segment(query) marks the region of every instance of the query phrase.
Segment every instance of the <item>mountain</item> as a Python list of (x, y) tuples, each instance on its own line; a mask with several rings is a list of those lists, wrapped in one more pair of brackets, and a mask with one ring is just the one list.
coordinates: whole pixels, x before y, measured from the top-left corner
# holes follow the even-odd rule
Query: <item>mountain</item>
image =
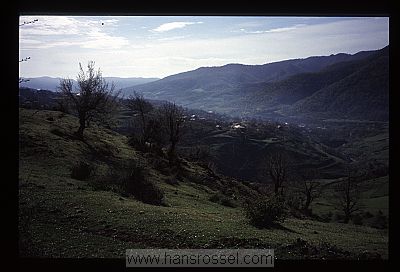
[(158, 80), (160, 79), (158, 78), (149, 78), (135, 77), (129, 78), (111, 77), (105, 77), (105, 80), (108, 82), (114, 82), (116, 90), (132, 86), (148, 83)]
[[(384, 121), (388, 119), (389, 97), (389, 61), (388, 48), (385, 48), (364, 59), (342, 62), (331, 65), (315, 73), (300, 73), (281, 81), (256, 84), (249, 84), (238, 87), (234, 92), (247, 94), (239, 98), (236, 105), (243, 107), (249, 115), (258, 117), (267, 116), (272, 113), (287, 117), (328, 118), (354, 119)], [(374, 111), (369, 110), (374, 107)]]
[(29, 80), (28, 82), (24, 82), (20, 84), (20, 87), (23, 87), (35, 89), (40, 89), (47, 90), (56, 91), (59, 84), (59, 82), (60, 78), (57, 78), (45, 76), (43, 77), (28, 78)]
[[(304, 59), (296, 59), (261, 65), (253, 65), (230, 64), (219, 67), (204, 67), (191, 71), (170, 76), (157, 81), (124, 89), (125, 93), (136, 91), (142, 92), (146, 98), (170, 100), (187, 107), (216, 111), (232, 115), (241, 116), (246, 115), (252, 117), (270, 118), (276, 116), (287, 116), (293, 113), (311, 116), (318, 109), (304, 106), (301, 101), (308, 98), (321, 90), (341, 81), (354, 73), (371, 73), (375, 76), (373, 69), (380, 69), (379, 64), (372, 61), (371, 67), (362, 71), (360, 69), (370, 62), (370, 58), (376, 58), (376, 54), (388, 52), (388, 47), (380, 50), (370, 51), (365, 51), (352, 55), (342, 53), (328, 56), (311, 57)], [(360, 88), (368, 82), (361, 81), (353, 82), (352, 88)], [(372, 78), (367, 75), (363, 78), (378, 83), (384, 78)], [(384, 81), (381, 86), (380, 90), (384, 93), (389, 92)], [(364, 116), (360, 111), (356, 118), (372, 118), (368, 114)], [(342, 92), (351, 91), (344, 82), (342, 88)], [(379, 113), (378, 119), (386, 119), (385, 114)], [(386, 103), (375, 101), (381, 105), (384, 111)], [(327, 117), (332, 111), (332, 107), (325, 107), (328, 111)], [(354, 99), (359, 99), (359, 95), (349, 95)], [(340, 111), (340, 115), (351, 114)], [(386, 68), (380, 72), (385, 73)], [(321, 94), (320, 100), (325, 95)], [(360, 103), (366, 100), (360, 99)]]
[(307, 115), (311, 113), (315, 116), (344, 118), (345, 119), (389, 120), (389, 59), (388, 50), (384, 50), (373, 57), (359, 63), (358, 69), (344, 78), (319, 90), (312, 95), (295, 103), (286, 113), (296, 115)]
[[(46, 76), (42, 77), (29, 78), (28, 82), (21, 83), (19, 87), (25, 87), (35, 89), (42, 89), (47, 90), (56, 91), (59, 84), (60, 78), (58, 77), (49, 77)], [(103, 77), (108, 82), (114, 82), (116, 90), (128, 87), (147, 83), (158, 80), (158, 78), (148, 78), (134, 77), (130, 78), (108, 77)], [(75, 79), (74, 81), (75, 85), (76, 83)]]

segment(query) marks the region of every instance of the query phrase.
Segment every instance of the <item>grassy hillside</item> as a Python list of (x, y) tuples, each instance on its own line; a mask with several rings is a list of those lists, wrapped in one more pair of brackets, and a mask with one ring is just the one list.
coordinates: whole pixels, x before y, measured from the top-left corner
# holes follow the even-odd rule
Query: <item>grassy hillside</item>
[[(40, 111), (20, 109), (19, 124), (20, 149), (19, 158), (19, 222), (20, 252), (21, 256), (39, 257), (101, 257), (124, 258), (126, 248), (275, 248), (277, 259), (320, 258), (372, 258), (376, 253), (384, 258), (388, 258), (388, 236), (387, 231), (352, 224), (330, 223), (289, 218), (278, 229), (259, 229), (250, 225), (244, 216), (240, 205), (234, 208), (211, 202), (209, 198), (223, 188), (228, 188), (238, 195), (251, 194), (255, 192), (232, 179), (224, 178), (218, 181), (204, 169), (197, 164), (186, 162), (185, 167), (186, 175), (173, 184), (166, 182), (171, 177), (158, 171), (150, 162), (150, 158), (130, 147), (126, 137), (110, 130), (93, 125), (85, 131), (85, 142), (74, 139), (72, 135), (77, 128), (78, 123), (75, 117), (54, 111)], [(141, 202), (132, 197), (123, 196), (116, 191), (99, 189), (96, 185), (112, 166), (127, 167), (127, 161), (141, 163), (147, 170), (147, 177), (165, 192), (165, 202), (163, 206), (155, 206)], [(71, 178), (71, 168), (80, 161), (92, 164), (96, 170), (95, 176), (87, 181), (83, 181)]]
[(203, 120), (199, 118), (189, 122), (189, 128), (187, 132), (183, 137), (181, 147), (185, 150), (190, 150), (195, 146), (201, 146), (206, 148), (209, 153), (209, 160), (215, 163), (223, 174), (250, 181), (264, 182), (269, 180), (269, 176), (266, 173), (267, 162), (269, 154), (279, 151), (285, 153), (289, 161), (291, 170), (295, 173), (302, 169), (309, 168), (318, 169), (323, 177), (328, 178), (339, 177), (343, 176), (345, 164), (349, 161), (344, 155), (327, 146), (318, 141), (318, 138), (314, 137), (315, 133), (307, 132), (295, 125), (270, 122), (238, 122), (245, 128), (241, 129), (235, 129), (233, 125), (237, 122), (224, 122), (211, 119)]

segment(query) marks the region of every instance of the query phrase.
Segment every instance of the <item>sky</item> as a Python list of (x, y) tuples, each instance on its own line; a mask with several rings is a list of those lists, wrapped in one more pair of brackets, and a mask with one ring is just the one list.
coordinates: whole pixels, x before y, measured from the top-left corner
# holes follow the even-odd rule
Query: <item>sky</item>
[(238, 63), (252, 65), (269, 63), (283, 60), (344, 53), (354, 54), (360, 51), (381, 49), (389, 44), (389, 17), (278, 17), (178, 16), (20, 16), (19, 37), (19, 60), (30, 57), (28, 61), (20, 62), (20, 77), (26, 78), (43, 76), (76, 78), (79, 71), (79, 62), (84, 65), (93, 60), (105, 77), (155, 77), (159, 78), (203, 67), (220, 66), (231, 63)]

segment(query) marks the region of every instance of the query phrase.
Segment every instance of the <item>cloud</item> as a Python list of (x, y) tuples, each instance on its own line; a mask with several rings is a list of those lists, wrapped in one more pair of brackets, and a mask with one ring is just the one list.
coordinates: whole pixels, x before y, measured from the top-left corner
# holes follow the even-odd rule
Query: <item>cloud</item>
[(78, 46), (83, 48), (100, 49), (115, 49), (120, 48), (129, 44), (129, 40), (124, 37), (112, 35), (108, 32), (118, 25), (118, 19), (108, 19), (104, 20), (62, 16), (20, 16), (20, 22), (38, 19), (36, 23), (20, 27), (20, 49), (45, 49), (55, 47)]
[(170, 22), (172, 23), (167, 23), (163, 24), (152, 30), (152, 31), (159, 32), (163, 32), (170, 31), (172, 30), (186, 27), (188, 25), (198, 24), (202, 24), (204, 22)]
[(160, 38), (156, 40), (162, 42), (165, 41), (170, 41), (184, 39), (189, 37), (187, 36), (174, 36), (172, 37)]
[[(150, 29), (155, 28), (154, 21), (150, 21), (145, 25), (150, 25), (147, 31), (137, 32), (130, 29), (125, 33), (122, 25), (139, 27), (146, 22), (127, 23), (130, 18), (108, 23), (113, 27), (119, 27), (114, 33), (109, 27), (102, 27), (101, 20), (94, 20), (90, 18), (68, 17), (77, 20), (78, 28), (75, 28), (75, 20), (61, 20), (57, 23), (64, 33), (68, 33), (68, 24), (72, 21), (70, 32), (78, 32), (73, 35), (23, 35), (20, 39), (20, 53), (22, 57), (30, 56), (32, 61), (25, 62), (20, 64), (20, 74), (26, 77), (43, 76), (41, 75), (72, 77), (76, 75), (78, 62), (84, 63), (90, 60), (96, 60), (96, 66), (101, 68), (105, 76), (117, 76), (130, 77), (134, 76), (151, 77), (162, 77), (198, 68), (204, 66), (218, 66), (230, 63), (257, 64), (318, 55), (328, 55), (341, 52), (348, 53), (382, 48), (389, 43), (389, 18), (346, 18), (334, 21), (304, 25), (288, 24), (284, 25), (267, 27), (241, 26), (225, 24), (215, 24), (215, 31), (205, 30), (187, 33), (182, 37), (178, 30), (178, 35), (164, 35), (176, 32), (154, 32)], [(177, 19), (189, 23), (205, 19)], [(42, 29), (39, 24), (41, 16), (39, 22), (25, 27)], [(239, 32), (233, 35), (229, 32), (234, 26)], [(47, 48), (44, 50), (24, 50), (28, 48)], [(63, 65), (57, 64), (60, 60), (65, 61)], [(56, 32), (57, 28), (45, 30)], [(257, 33), (245, 33), (252, 31)], [(88, 50), (93, 48), (97, 50)]]
[(276, 28), (267, 30), (263, 30), (249, 31), (245, 29), (241, 28), (240, 31), (241, 32), (249, 34), (256, 34), (271, 33), (286, 32), (290, 31), (295, 30), (302, 27), (307, 26), (306, 24), (299, 24), (289, 27)]

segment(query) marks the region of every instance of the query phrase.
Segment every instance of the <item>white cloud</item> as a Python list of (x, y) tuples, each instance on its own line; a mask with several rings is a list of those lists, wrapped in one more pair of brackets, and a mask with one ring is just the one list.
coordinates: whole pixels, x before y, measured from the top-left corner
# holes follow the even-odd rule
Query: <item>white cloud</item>
[(153, 30), (153, 31), (158, 32), (164, 32), (172, 30), (186, 27), (187, 25), (200, 24), (204, 22), (172, 22), (170, 23), (166, 23), (161, 25), (154, 29)]
[(20, 22), (38, 19), (36, 23), (20, 27), (20, 49), (45, 49), (55, 47), (78, 46), (83, 48), (100, 49), (117, 49), (129, 44), (129, 40), (124, 37), (114, 36), (108, 33), (113, 27), (117, 26), (118, 20), (114, 19), (99, 20), (76, 17), (56, 16), (39, 16), (35, 17), (29, 16), (20, 16)]
[(157, 41), (170, 41), (183, 39), (189, 37), (187, 36), (175, 36), (171, 37), (161, 38), (157, 39)]
[(37, 36), (60, 35), (77, 35), (80, 31), (79, 27), (79, 23), (76, 19), (68, 17), (60, 16), (40, 16), (36, 17), (28, 16), (20, 16), (20, 22), (26, 21), (30, 21), (38, 18), (38, 21), (32, 24), (26, 25), (20, 27), (20, 35), (33, 36), (33, 35)]
[(81, 43), (81, 44), (83, 48), (100, 49), (118, 49), (123, 47), (127, 45), (129, 45), (129, 40), (123, 37), (113, 36), (109, 35), (97, 30), (94, 30), (89, 33), (88, 34), (88, 40)]
[[(355, 53), (362, 50), (371, 50), (381, 48), (389, 43), (388, 36), (388, 19), (375, 20), (367, 18), (346, 19), (334, 22), (305, 25), (288, 25), (284, 27), (266, 28), (246, 26), (234, 28), (242, 29), (239, 34), (231, 35), (227, 29), (228, 35), (217, 35), (213, 32), (185, 33), (185, 36), (171, 35), (164, 37), (163, 32), (134, 31), (130, 28), (124, 36), (117, 33), (124, 33), (123, 25), (130, 27), (127, 23), (121, 20), (121, 26), (116, 22), (108, 23), (113, 27), (118, 26), (117, 32), (112, 32), (109, 27), (101, 27), (101, 21), (70, 17), (79, 21), (78, 29), (71, 25), (72, 32), (77, 31), (75, 35), (23, 35), (20, 40), (21, 57), (30, 56), (32, 60), (20, 64), (21, 74), (27, 77), (47, 75), (52, 76), (75, 76), (78, 68), (78, 62), (84, 63), (90, 60), (96, 60), (96, 66), (101, 68), (105, 76), (114, 76), (131, 77), (135, 76), (150, 77), (162, 77), (177, 73), (195, 69), (204, 66), (219, 66), (229, 63), (260, 64), (294, 58), (302, 58), (315, 55), (328, 55), (341, 52), (348, 53)], [(58, 22), (66, 28), (70, 20)], [(24, 50), (28, 48), (38, 48), (40, 47), (46, 50)], [(40, 27), (31, 24), (25, 28)], [(204, 19), (187, 19), (193, 22)], [(251, 29), (262, 33), (250, 33)], [(136, 27), (141, 26), (143, 22), (139, 22)], [(60, 66), (59, 61), (65, 62)], [(214, 27), (218, 31), (218, 24)], [(87, 50), (93, 48), (97, 50)]]
[(302, 27), (307, 26), (306, 24), (298, 24), (296, 25), (291, 27), (287, 27), (277, 28), (267, 30), (263, 30), (249, 31), (242, 28), (240, 30), (241, 32), (249, 34), (256, 34), (271, 33), (286, 32), (290, 31), (295, 30)]

